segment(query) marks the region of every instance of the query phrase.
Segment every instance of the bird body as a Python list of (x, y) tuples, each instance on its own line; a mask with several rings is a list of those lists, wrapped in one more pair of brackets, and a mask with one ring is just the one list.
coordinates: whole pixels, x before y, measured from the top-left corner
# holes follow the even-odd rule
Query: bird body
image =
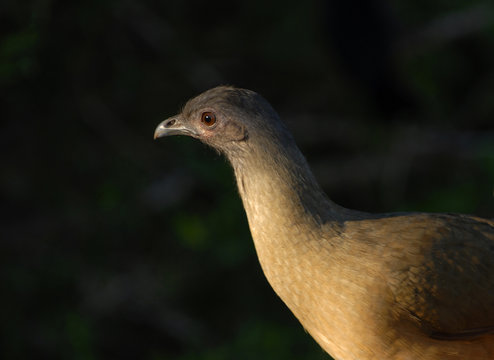
[(195, 137), (225, 154), (233, 168), (261, 266), (272, 287), (316, 341), (336, 359), (403, 359), (494, 359), (494, 221), (463, 215), (414, 213), (370, 214), (346, 209), (329, 200), (319, 186), (291, 135), (266, 100), (252, 91), (228, 87), (219, 87), (210, 90), (189, 101), (180, 115), (165, 120), (156, 128), (155, 137), (183, 134)]

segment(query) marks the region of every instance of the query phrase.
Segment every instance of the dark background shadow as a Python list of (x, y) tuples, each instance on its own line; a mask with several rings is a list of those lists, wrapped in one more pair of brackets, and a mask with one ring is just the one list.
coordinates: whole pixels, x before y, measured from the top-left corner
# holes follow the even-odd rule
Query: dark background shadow
[(328, 359), (267, 285), (258, 263), (230, 168), (224, 159), (197, 142), (183, 137), (152, 142), (153, 129), (161, 120), (177, 112), (188, 98), (215, 85), (228, 84), (250, 88), (263, 94), (285, 119), (327, 193), (339, 204), (364, 211), (383, 212), (407, 210), (461, 212), (494, 218), (494, 10), (490, 1), (401, 1), (391, 5), (382, 0), (282, 1), (108, 1), (4, 0), (0, 6), (0, 86), (2, 174), (1, 178), (0, 303), (0, 357), (4, 359)]

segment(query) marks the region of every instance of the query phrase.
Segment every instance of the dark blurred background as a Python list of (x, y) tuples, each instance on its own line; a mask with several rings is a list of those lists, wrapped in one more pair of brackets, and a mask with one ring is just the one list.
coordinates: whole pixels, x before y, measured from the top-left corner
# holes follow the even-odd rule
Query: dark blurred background
[(4, 359), (310, 359), (329, 359), (270, 289), (260, 269), (231, 171), (225, 160), (193, 139), (173, 138), (155, 142), (151, 139), (157, 123), (178, 111), (188, 98), (221, 83), (257, 90), (269, 100), (287, 122), (325, 190), (333, 200), (346, 207), (375, 212), (411, 210), (471, 213), (494, 218), (494, 4), (488, 0), (424, 1), (345, 0), (285, 1), (116, 1), (4, 0), (0, 6), (0, 94), (1, 124), (0, 357)]

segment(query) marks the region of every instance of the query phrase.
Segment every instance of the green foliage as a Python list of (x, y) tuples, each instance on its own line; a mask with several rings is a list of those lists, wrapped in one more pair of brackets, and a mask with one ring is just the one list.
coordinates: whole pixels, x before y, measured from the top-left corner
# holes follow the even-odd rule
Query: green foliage
[(93, 352), (94, 346), (92, 338), (93, 331), (87, 320), (82, 317), (78, 314), (70, 313), (66, 317), (66, 324), (65, 333), (67, 334), (70, 347), (70, 353), (66, 356), (67, 358), (88, 360), (95, 359)]
[(0, 41), (0, 82), (5, 83), (13, 83), (14, 81), (28, 77), (33, 74), (36, 68), (36, 63), (35, 52), (39, 42), (39, 34), (34, 28), (28, 28), (28, 29), (8, 35)]

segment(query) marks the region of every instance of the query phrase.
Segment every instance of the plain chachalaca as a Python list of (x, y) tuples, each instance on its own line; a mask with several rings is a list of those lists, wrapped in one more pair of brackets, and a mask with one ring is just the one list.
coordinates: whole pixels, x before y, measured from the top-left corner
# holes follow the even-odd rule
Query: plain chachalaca
[(415, 213), (370, 214), (346, 209), (331, 202), (321, 190), (291, 135), (267, 101), (255, 92), (231, 87), (217, 87), (203, 93), (187, 102), (181, 113), (160, 123), (155, 132), (155, 138), (171, 135), (187, 135), (196, 138), (218, 150), (227, 157), (233, 168), (261, 266), (270, 284), (306, 329), (323, 348), (336, 359), (408, 359), (494, 359), (494, 221), (466, 215)]

